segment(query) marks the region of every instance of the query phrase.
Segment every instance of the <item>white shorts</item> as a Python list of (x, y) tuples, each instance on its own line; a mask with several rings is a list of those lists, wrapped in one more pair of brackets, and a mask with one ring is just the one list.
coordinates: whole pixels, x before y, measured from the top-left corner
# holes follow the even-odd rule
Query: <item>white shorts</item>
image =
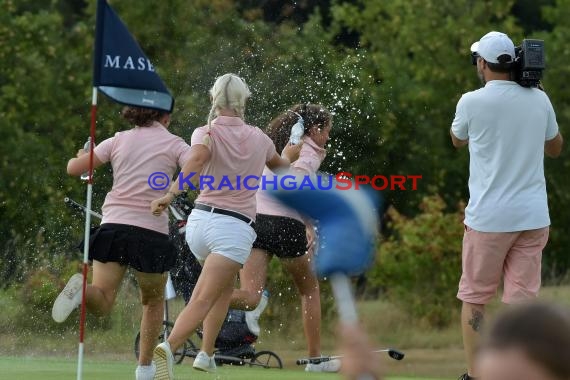
[(210, 253), (214, 253), (219, 254), (243, 265), (251, 253), (252, 245), (256, 238), (256, 234), (253, 228), (243, 221), (231, 216), (219, 214), (201, 210), (193, 209), (188, 218), (186, 229), (186, 240), (190, 249), (196, 258), (202, 263)]

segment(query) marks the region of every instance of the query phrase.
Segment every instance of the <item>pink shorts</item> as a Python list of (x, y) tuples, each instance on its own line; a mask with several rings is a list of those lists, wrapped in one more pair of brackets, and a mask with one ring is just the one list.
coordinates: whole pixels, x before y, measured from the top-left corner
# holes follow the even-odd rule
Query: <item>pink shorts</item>
[(475, 304), (486, 304), (496, 295), (502, 275), (504, 279), (502, 302), (509, 304), (520, 302), (537, 296), (541, 283), (541, 265), (542, 251), (547, 242), (549, 234), (549, 227), (532, 230), (514, 232), (494, 233), (480, 232), (465, 226), (462, 257), (462, 271), (457, 298), (463, 301)]

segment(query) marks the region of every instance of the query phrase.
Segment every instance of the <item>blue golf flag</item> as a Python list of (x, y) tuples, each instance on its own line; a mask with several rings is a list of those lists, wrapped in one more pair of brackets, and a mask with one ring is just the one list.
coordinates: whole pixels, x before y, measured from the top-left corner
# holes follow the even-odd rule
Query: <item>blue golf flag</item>
[(107, 4), (106, 0), (98, 0), (96, 24), (96, 35), (94, 57), (94, 68), (93, 85), (110, 98), (120, 103), (133, 106), (151, 108), (171, 112), (174, 105), (174, 99), (155, 70), (151, 62), (146, 56), (136, 41), (131, 35), (125, 25), (112, 8)]
[(281, 202), (303, 214), (317, 220), (319, 233), (319, 245), (315, 261), (315, 271), (321, 277), (329, 276), (338, 273), (349, 275), (358, 275), (365, 271), (373, 262), (378, 228), (379, 228), (378, 213), (380, 198), (378, 194), (364, 189), (356, 190), (340, 190), (333, 187), (328, 190), (315, 189), (287, 190), (282, 188), (269, 193)]

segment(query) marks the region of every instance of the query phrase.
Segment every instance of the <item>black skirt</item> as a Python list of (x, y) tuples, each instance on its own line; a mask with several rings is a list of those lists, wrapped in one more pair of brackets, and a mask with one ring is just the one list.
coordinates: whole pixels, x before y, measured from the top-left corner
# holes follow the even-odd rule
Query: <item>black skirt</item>
[(301, 256), (307, 253), (307, 246), (306, 229), (305, 224), (293, 218), (278, 216), (261, 214), (257, 214), (256, 219), (255, 230), (257, 237), (253, 244), (253, 248), (263, 249), (280, 258), (293, 258)]
[[(90, 238), (89, 261), (95, 260), (103, 263), (116, 262), (122, 265), (129, 266), (138, 271), (146, 273), (162, 273), (170, 270), (175, 265), (176, 254), (172, 243), (167, 235), (152, 230), (130, 225), (106, 223), (92, 230)], [(83, 250), (83, 244), (79, 248)]]

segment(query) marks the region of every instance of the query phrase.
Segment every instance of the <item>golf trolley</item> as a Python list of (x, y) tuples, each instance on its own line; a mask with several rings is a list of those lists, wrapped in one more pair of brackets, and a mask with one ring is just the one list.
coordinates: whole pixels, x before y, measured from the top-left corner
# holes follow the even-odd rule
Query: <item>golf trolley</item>
[[(249, 334), (244, 337), (239, 337), (242, 326), (232, 327), (232, 324), (237, 325), (245, 325), (245, 321), (241, 318), (238, 310), (230, 310), (218, 337), (216, 341), (215, 359), (216, 365), (221, 365), (225, 364), (242, 366), (249, 365), (250, 367), (257, 366), (265, 368), (283, 368), (282, 361), (276, 353), (266, 350), (257, 352), (251, 344), (258, 338), (255, 335)], [(174, 360), (176, 364), (181, 364), (185, 357), (190, 357), (195, 358), (200, 351), (194, 340), (190, 336), (177, 351), (173, 352)], [(162, 322), (164, 328), (159, 337), (160, 342), (166, 340), (174, 325), (174, 323), (166, 319)], [(136, 336), (133, 349), (138, 360), (139, 353), (140, 332)], [(233, 340), (232, 345), (224, 347), (219, 345), (220, 338), (231, 341)], [(197, 330), (195, 335), (202, 336), (202, 330)], [(246, 341), (253, 340), (249, 343)]]
[[(259, 338), (250, 331), (245, 320), (245, 311), (230, 309), (222, 326), (215, 344), (215, 361), (218, 366), (224, 364), (257, 366), (265, 368), (283, 368), (282, 361), (276, 353), (266, 350), (257, 352), (252, 345)], [(182, 295), (187, 304), (201, 272), (201, 266), (190, 251), (185, 239), (187, 218), (193, 207), (187, 198), (186, 193), (182, 193), (168, 206), (172, 216), (169, 225), (169, 233), (177, 253), (177, 258), (175, 266), (170, 272), (173, 288)], [(173, 352), (175, 363), (180, 364), (187, 357), (195, 358), (199, 352), (198, 339), (202, 339), (202, 330), (198, 328), (195, 333), (185, 341), (183, 345), (175, 352)], [(174, 325), (169, 316), (168, 297), (165, 297), (165, 303), (163, 323), (163, 330), (158, 338), (162, 342), (167, 339)], [(138, 359), (139, 354), (140, 332), (138, 332), (135, 339), (134, 346), (135, 355)]]

